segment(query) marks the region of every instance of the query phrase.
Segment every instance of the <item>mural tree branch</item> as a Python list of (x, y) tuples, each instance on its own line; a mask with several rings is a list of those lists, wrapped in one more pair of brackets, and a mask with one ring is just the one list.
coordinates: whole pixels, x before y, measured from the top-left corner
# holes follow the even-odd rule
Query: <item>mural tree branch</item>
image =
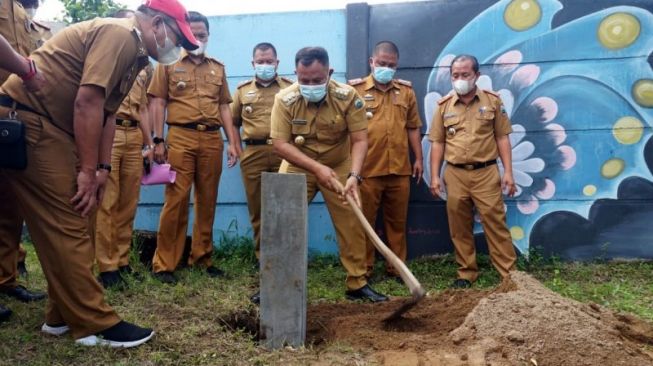
[(126, 6), (113, 0), (62, 0), (65, 10), (64, 21), (69, 24), (83, 21), (95, 18), (96, 17), (105, 17), (119, 9), (127, 8)]

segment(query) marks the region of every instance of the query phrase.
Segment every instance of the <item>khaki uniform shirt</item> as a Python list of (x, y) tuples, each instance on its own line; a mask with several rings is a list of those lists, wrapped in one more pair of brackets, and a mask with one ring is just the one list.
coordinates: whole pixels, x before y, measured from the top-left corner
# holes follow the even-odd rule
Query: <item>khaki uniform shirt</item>
[(261, 85), (255, 78), (250, 80), (245, 81), (239, 84), (235, 93), (233, 102), (231, 106), (234, 125), (243, 127), (243, 140), (261, 140), (268, 139), (270, 135), (270, 118), (275, 95), (281, 90), (293, 84), (292, 80), (282, 77), (277, 76), (268, 86)]
[(142, 70), (138, 75), (129, 93), (123, 100), (116, 114), (117, 119), (136, 121), (141, 121), (140, 112), (140, 108), (147, 105), (147, 85), (148, 79), (146, 70)]
[(363, 79), (356, 79), (349, 82), (364, 99), (368, 125), (368, 150), (361, 174), (364, 177), (373, 177), (389, 175), (411, 175), (412, 171), (410, 161), (408, 136), (407, 129), (413, 129), (422, 127), (422, 122), (418, 112), (415, 93), (410, 82), (398, 79), (393, 80), (390, 88), (385, 92), (375, 87), (374, 78), (370, 75)]
[(331, 80), (328, 85), (327, 97), (319, 104), (307, 102), (301, 95), (299, 89), (299, 84), (296, 83), (278, 93), (275, 99), (271, 117), (271, 137), (277, 139), (294, 143), (299, 135), (306, 141), (302, 144), (295, 144), (303, 154), (327, 166), (333, 167), (350, 158), (350, 144), (349, 133), (367, 129), (364, 103), (353, 87)]
[(32, 20), (30, 26), (31, 31), (30, 32), (30, 37), (32, 42), (31, 49), (30, 53), (43, 45), (45, 41), (50, 39), (52, 36), (51, 29), (45, 25), (42, 24), (36, 21)]
[(168, 123), (180, 124), (201, 122), (211, 125), (222, 125), (219, 109), (219, 105), (232, 103), (227, 81), (224, 64), (206, 55), (199, 65), (195, 64), (183, 50), (182, 58), (173, 65), (168, 66), (157, 64), (152, 80), (147, 93), (156, 97), (167, 99), (167, 119)]
[(456, 164), (465, 164), (489, 161), (498, 158), (498, 150), (496, 142), (496, 138), (507, 135), (512, 132), (511, 124), (501, 100), (498, 94), (478, 88), (476, 94), (468, 106), (464, 104), (455, 93), (446, 96), (438, 101), (438, 107), (434, 114), (428, 140), (434, 142), (445, 143), (444, 160)]
[(73, 118), (74, 114), (74, 102), (80, 86), (91, 85), (102, 88), (106, 97), (104, 108), (107, 114), (115, 113), (132, 86), (140, 70), (148, 64), (148, 56), (141, 38), (136, 19), (122, 19), (96, 18), (96, 19), (71, 25), (57, 34), (31, 55), (45, 79), (51, 81), (38, 91), (33, 93), (28, 92), (24, 87), (21, 79), (13, 75), (2, 85), (3, 90), (15, 100), (30, 107), (43, 116), (48, 116), (55, 125), (72, 135), (74, 134)]
[[(32, 23), (24, 9), (18, 1), (12, 0), (0, 0), (0, 33), (8, 42), (15, 51), (24, 56), (27, 56), (37, 48), (31, 38), (39, 33), (32, 27)], [(0, 68), (0, 85), (6, 81), (11, 73)]]

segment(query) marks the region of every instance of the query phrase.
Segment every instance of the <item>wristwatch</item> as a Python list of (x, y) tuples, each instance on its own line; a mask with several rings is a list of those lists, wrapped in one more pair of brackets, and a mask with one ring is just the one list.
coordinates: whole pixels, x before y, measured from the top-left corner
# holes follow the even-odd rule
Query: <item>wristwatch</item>
[(353, 172), (353, 171), (348, 174), (347, 178), (352, 177), (356, 178), (356, 179), (360, 185), (361, 182), (362, 184), (363, 178), (360, 174), (356, 173), (358, 172)]
[(100, 163), (98, 164), (97, 165), (97, 170), (106, 170), (110, 173), (112, 169), (111, 165), (110, 164), (106, 164)]
[(161, 143), (163, 143), (166, 141), (162, 138), (156, 137), (154, 137), (152, 141), (153, 141), (154, 145), (157, 145)]

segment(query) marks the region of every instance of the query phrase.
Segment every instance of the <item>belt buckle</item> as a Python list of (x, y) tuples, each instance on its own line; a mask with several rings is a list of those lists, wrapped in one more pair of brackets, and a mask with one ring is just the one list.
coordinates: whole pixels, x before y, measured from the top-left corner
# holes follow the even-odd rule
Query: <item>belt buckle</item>
[(207, 126), (202, 124), (198, 124), (196, 129), (199, 131), (205, 131), (207, 130)]
[(266, 140), (266, 144), (268, 145), (272, 145), (272, 140), (273, 139), (269, 138), (267, 139)]
[(463, 165), (463, 168), (466, 170), (474, 170), (474, 164), (467, 164)]
[(129, 120), (124, 120), (121, 122), (121, 126), (124, 127), (131, 127), (131, 121)]

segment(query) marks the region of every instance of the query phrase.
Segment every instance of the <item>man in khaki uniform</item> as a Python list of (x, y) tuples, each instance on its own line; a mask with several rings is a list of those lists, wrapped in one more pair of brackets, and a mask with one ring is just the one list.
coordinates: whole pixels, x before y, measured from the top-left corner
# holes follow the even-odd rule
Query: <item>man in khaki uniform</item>
[(254, 233), (256, 258), (259, 258), (260, 239), (261, 197), (261, 172), (278, 172), (281, 160), (273, 150), (270, 134), (270, 116), (275, 95), (281, 90), (291, 85), (294, 81), (277, 75), (276, 71), (279, 63), (274, 45), (267, 43), (260, 43), (254, 47), (252, 64), (255, 71), (255, 77), (239, 84), (231, 106), (234, 124), (243, 128), (243, 140), (246, 146), (242, 156), (240, 165), (246, 193), (250, 218)]
[(90, 237), (93, 212), (102, 197), (106, 180), (111, 168), (109, 164), (115, 124), (109, 122), (130, 89), (140, 70), (148, 64), (148, 54), (161, 62), (173, 62), (178, 57), (179, 43), (192, 50), (198, 46), (190, 30), (185, 9), (175, 0), (148, 0), (139, 10), (133, 19), (97, 19), (72, 25), (63, 30), (31, 55), (45, 79), (54, 81), (35, 92), (27, 92), (18, 76), (12, 76), (3, 84), (0, 99), (0, 115), (4, 117), (15, 113), (26, 129), (28, 167), (21, 171), (1, 170), (17, 198), (20, 210), (24, 215), (48, 284), (49, 299), (43, 332), (60, 335), (70, 331), (78, 344), (93, 346), (133, 347), (144, 343), (153, 336), (153, 331), (122, 321), (104, 299), (102, 288), (93, 276), (94, 247)]
[[(151, 131), (147, 106), (147, 87), (149, 83), (148, 70), (151, 64), (140, 72), (129, 93), (123, 100), (116, 114), (116, 130), (111, 155), (111, 163), (112, 169), (108, 179), (103, 200), (100, 205), (97, 213), (95, 243), (96, 259), (100, 273), (98, 279), (105, 288), (112, 287), (122, 288), (125, 284), (122, 276), (133, 273), (129, 264), (129, 252), (131, 244), (133, 225), (139, 198), (141, 176), (143, 171), (143, 153), (147, 158), (151, 157)], [(123, 10), (113, 15), (117, 18), (133, 18), (134, 12)]]
[(234, 166), (240, 153), (240, 140), (235, 132), (229, 105), (232, 101), (223, 64), (204, 54), (209, 35), (209, 24), (206, 17), (196, 12), (190, 12), (190, 21), (193, 32), (202, 45), (196, 52), (183, 55), (178, 62), (170, 66), (157, 65), (148, 93), (151, 97), (150, 110), (154, 125), (155, 159), (160, 162), (164, 160), (166, 148), (163, 137), (164, 111), (167, 105), (167, 122), (169, 127), (167, 139), (167, 160), (177, 173), (175, 184), (167, 184), (164, 205), (161, 213), (155, 254), (153, 260), (153, 272), (156, 278), (165, 283), (175, 283), (176, 279), (173, 274), (183, 255), (187, 228), (190, 190), (195, 184), (195, 211), (192, 244), (188, 264), (205, 267), (208, 274), (213, 277), (222, 276), (222, 271), (212, 265), (213, 241), (213, 228), (219, 181), (222, 170), (223, 142), (219, 127), (223, 127), (230, 143), (227, 150), (229, 167)]
[[(8, 182), (0, 172), (0, 293), (13, 297), (23, 302), (27, 302), (45, 299), (45, 294), (41, 293), (31, 292), (17, 282), (18, 273), (18, 263), (24, 263), (25, 257), (25, 251), (20, 244), (23, 224), (23, 218), (19, 211), (16, 196), (12, 191)], [(2, 0), (0, 4), (0, 33), (14, 50), (26, 58), (37, 47), (32, 41), (36, 32), (28, 15), (20, 2), (13, 0)], [(0, 85), (9, 77), (10, 71), (0, 69)], [(6, 57), (4, 52), (2, 58)]]
[[(364, 214), (371, 225), (375, 226), (378, 209), (382, 205), (384, 226), (389, 248), (404, 262), (407, 256), (406, 227), (410, 190), (410, 174), (420, 182), (423, 169), (420, 128), (422, 124), (417, 108), (416, 97), (410, 82), (393, 78), (398, 65), (399, 51), (395, 44), (389, 41), (380, 41), (375, 47), (370, 62), (372, 73), (365, 78), (352, 80), (349, 82), (364, 99), (366, 106), (366, 114), (368, 121), (368, 151), (362, 171), (363, 181), (360, 187)], [(367, 271), (368, 279), (372, 274), (376, 248), (368, 238), (367, 247)], [(396, 270), (386, 263), (386, 270), (391, 277), (399, 278)], [(411, 169), (409, 146), (416, 158)]]
[[(345, 195), (351, 195), (358, 203), (358, 185), (361, 179), (360, 173), (367, 150), (367, 135), (364, 102), (351, 86), (331, 80), (333, 70), (329, 68), (329, 59), (326, 50), (320, 47), (307, 47), (298, 51), (295, 58), (296, 72), (299, 81), (276, 95), (271, 117), (271, 134), (276, 152), (289, 163), (287, 173), (306, 174), (308, 202), (312, 201), (318, 190), (322, 193), (336, 230), (341, 261), (347, 273), (347, 298), (377, 302), (388, 300), (385, 296), (374, 291), (367, 283), (365, 257), (365, 234), (353, 211), (343, 201)], [(338, 180), (345, 187), (343, 192), (338, 186)]]
[[(431, 153), (431, 191), (436, 197), (446, 185), (447, 193), (447, 210), (450, 232), (455, 249), (456, 259), (459, 265), (458, 277), (451, 286), (459, 289), (468, 287), (479, 277), (473, 233), (473, 206), (480, 214), (493, 265), (503, 278), (515, 267), (516, 255), (506, 221), (502, 190), (512, 196), (516, 192), (512, 171), (512, 160), (509, 136), (512, 130), (508, 116), (498, 94), (477, 88), (475, 83), (480, 75), (478, 62), (474, 56), (458, 55), (451, 64), (451, 78), (454, 92), (439, 100), (428, 139), (432, 142)], [(439, 174), (443, 157), (447, 162), (442, 183)], [(496, 157), (501, 158), (504, 169), (503, 180), (500, 176)]]

